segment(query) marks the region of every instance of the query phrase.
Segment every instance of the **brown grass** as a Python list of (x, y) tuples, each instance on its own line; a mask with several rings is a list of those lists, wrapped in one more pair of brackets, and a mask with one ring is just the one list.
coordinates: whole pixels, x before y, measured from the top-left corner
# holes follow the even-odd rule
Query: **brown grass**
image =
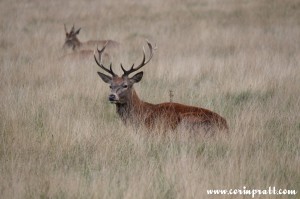
[[(206, 189), (243, 188), (264, 189), (273, 186), (300, 191), (300, 113), (300, 45), (300, 3), (296, 0), (257, 0), (251, 1), (237, 0), (215, 1), (208, 0), (194, 1), (167, 0), (107, 2), (95, 1), (67, 1), (5, 0), (0, 2), (0, 198), (237, 198), (249, 198), (249, 196), (207, 196)], [(60, 62), (56, 59), (62, 55), (61, 49), (64, 39), (63, 23), (83, 27), (79, 37), (83, 41), (91, 39), (113, 39), (123, 44), (119, 56), (112, 60), (117, 71), (121, 60), (127, 66), (142, 59), (141, 48), (146, 38), (158, 44), (158, 49), (152, 61), (146, 66), (144, 79), (135, 87), (141, 98), (153, 103), (169, 101), (169, 90), (174, 90), (174, 101), (210, 109), (224, 116), (229, 122), (230, 136), (226, 138), (219, 136), (209, 139), (195, 138), (183, 131), (169, 132), (165, 137), (156, 132), (148, 135), (145, 130), (123, 125), (115, 113), (115, 108), (106, 101), (109, 89), (96, 75), (97, 67), (93, 60)], [(271, 194), (260, 198), (274, 198)]]

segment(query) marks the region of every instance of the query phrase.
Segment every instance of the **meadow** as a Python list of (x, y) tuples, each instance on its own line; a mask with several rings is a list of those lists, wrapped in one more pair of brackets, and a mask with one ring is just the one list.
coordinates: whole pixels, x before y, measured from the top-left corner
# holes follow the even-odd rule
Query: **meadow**
[[(223, 0), (151, 1), (141, 0), (107, 1), (99, 0), (75, 1), (1, 0), (0, 8), (0, 198), (179, 198), (252, 198), (248, 195), (207, 195), (207, 189), (241, 189), (245, 186), (249, 189), (266, 189), (271, 186), (280, 189), (289, 189), (299, 191), (295, 196), (280, 195), (275, 198), (300, 198), (300, 184), (300, 2), (296, 0)], [(108, 102), (109, 87), (97, 76), (98, 67), (92, 57), (84, 60), (60, 60), (65, 34), (63, 24), (82, 28), (78, 39), (85, 41), (92, 39), (112, 39), (121, 43), (121, 47), (112, 60), (114, 70), (120, 74), (120, 61), (127, 67), (142, 60), (142, 47), (146, 45), (145, 39), (157, 44), (157, 49), (151, 62), (143, 68), (144, 78), (135, 88), (140, 98), (151, 103), (169, 102), (169, 90), (174, 92), (173, 101), (213, 110), (227, 119), (230, 130), (228, 137), (221, 134), (209, 138), (194, 136), (181, 129), (164, 134), (158, 131), (148, 132), (142, 127), (138, 129), (122, 123), (115, 112), (115, 107)], [(274, 198), (274, 195), (258, 195), (254, 198)]]

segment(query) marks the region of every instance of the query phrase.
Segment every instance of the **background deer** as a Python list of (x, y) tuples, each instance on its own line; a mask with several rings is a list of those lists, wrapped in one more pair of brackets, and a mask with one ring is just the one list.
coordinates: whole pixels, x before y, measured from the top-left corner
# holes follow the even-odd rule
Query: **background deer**
[(81, 42), (77, 37), (81, 29), (82, 28), (80, 28), (75, 31), (75, 29), (74, 24), (69, 32), (68, 32), (65, 24), (64, 23), (65, 35), (66, 35), (65, 42), (63, 46), (63, 49), (71, 49), (72, 51), (60, 57), (60, 60), (79, 60), (88, 59), (92, 57), (94, 53), (94, 50), (96, 46), (102, 46), (106, 45), (112, 50), (108, 53), (105, 53), (104, 56), (106, 59), (110, 59), (112, 52), (113, 54), (112, 49), (115, 49), (119, 47), (119, 43), (115, 41), (111, 40), (90, 40), (86, 42)]
[(90, 40), (85, 42), (81, 42), (77, 37), (77, 36), (80, 32), (81, 28), (80, 28), (75, 31), (75, 29), (74, 24), (72, 27), (70, 31), (71, 32), (68, 32), (65, 24), (64, 24), (66, 39), (65, 37), (65, 42), (63, 46), (64, 49), (71, 49), (75, 51), (80, 50), (92, 50), (96, 47), (94, 46), (105, 46), (103, 45), (107, 44), (108, 48), (114, 48), (119, 46), (119, 43), (115, 41), (111, 40)]
[(118, 114), (125, 123), (143, 124), (150, 129), (156, 126), (162, 127), (164, 129), (174, 129), (181, 125), (193, 129), (204, 128), (205, 130), (212, 129), (212, 127), (216, 127), (221, 130), (227, 130), (228, 128), (226, 120), (218, 114), (206, 109), (170, 102), (158, 104), (153, 104), (140, 100), (133, 86), (133, 85), (141, 80), (143, 76), (143, 72), (139, 72), (129, 78), (130, 74), (139, 70), (149, 62), (153, 56), (153, 46), (147, 41), (148, 46), (150, 50), (150, 54), (148, 59), (146, 62), (145, 54), (145, 50), (143, 50), (143, 61), (136, 67), (132, 66), (129, 70), (125, 70), (121, 63), (121, 68), (124, 74), (120, 77), (113, 72), (111, 64), (108, 70), (102, 63), (102, 54), (107, 46), (104, 46), (101, 50), (97, 49), (99, 57), (98, 61), (95, 54), (93, 55), (98, 66), (111, 75), (111, 77), (100, 72), (97, 73), (104, 82), (110, 84), (111, 93), (108, 98), (110, 102), (116, 104), (116, 109)]

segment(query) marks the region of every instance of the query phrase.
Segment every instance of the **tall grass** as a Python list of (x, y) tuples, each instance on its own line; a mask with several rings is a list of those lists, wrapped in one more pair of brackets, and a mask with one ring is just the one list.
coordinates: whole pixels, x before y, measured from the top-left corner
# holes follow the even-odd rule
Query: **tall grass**
[[(282, 1), (278, 0), (248, 1), (231, 0), (221, 1), (202, 0), (198, 1), (124, 1), (120, 2), (106, 1), (12, 1), (0, 1), (0, 194), (1, 198), (231, 198), (232, 196), (207, 196), (206, 189), (243, 188), (265, 189), (271, 186), (300, 191), (300, 113), (300, 46), (299, 3), (295, 0)], [(98, 69), (92, 58), (80, 61), (58, 61), (64, 39), (63, 23), (83, 27), (79, 37), (83, 41), (91, 39), (111, 39), (119, 41), (122, 45), (119, 55), (112, 60), (115, 70), (120, 72), (119, 63), (129, 66), (133, 63), (142, 61), (142, 48), (146, 38), (159, 46), (152, 61), (144, 68), (145, 74), (143, 80), (135, 86), (140, 98), (153, 103), (169, 101), (169, 89), (174, 91), (174, 101), (210, 109), (226, 117), (230, 127), (230, 137), (216, 136), (212, 138), (195, 137), (180, 129), (163, 135), (156, 131), (149, 133), (142, 128), (138, 129), (124, 125), (116, 115), (114, 106), (106, 101), (109, 90), (96, 74)], [(274, 198), (270, 195), (261, 198)], [(238, 196), (245, 199), (250, 196)]]

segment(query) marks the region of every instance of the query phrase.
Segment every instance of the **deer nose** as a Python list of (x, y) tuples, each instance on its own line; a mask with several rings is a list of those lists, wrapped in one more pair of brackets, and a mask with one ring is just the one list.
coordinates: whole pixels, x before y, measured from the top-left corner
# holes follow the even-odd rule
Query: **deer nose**
[(115, 101), (116, 100), (116, 96), (114, 94), (110, 94), (109, 97), (109, 101)]

